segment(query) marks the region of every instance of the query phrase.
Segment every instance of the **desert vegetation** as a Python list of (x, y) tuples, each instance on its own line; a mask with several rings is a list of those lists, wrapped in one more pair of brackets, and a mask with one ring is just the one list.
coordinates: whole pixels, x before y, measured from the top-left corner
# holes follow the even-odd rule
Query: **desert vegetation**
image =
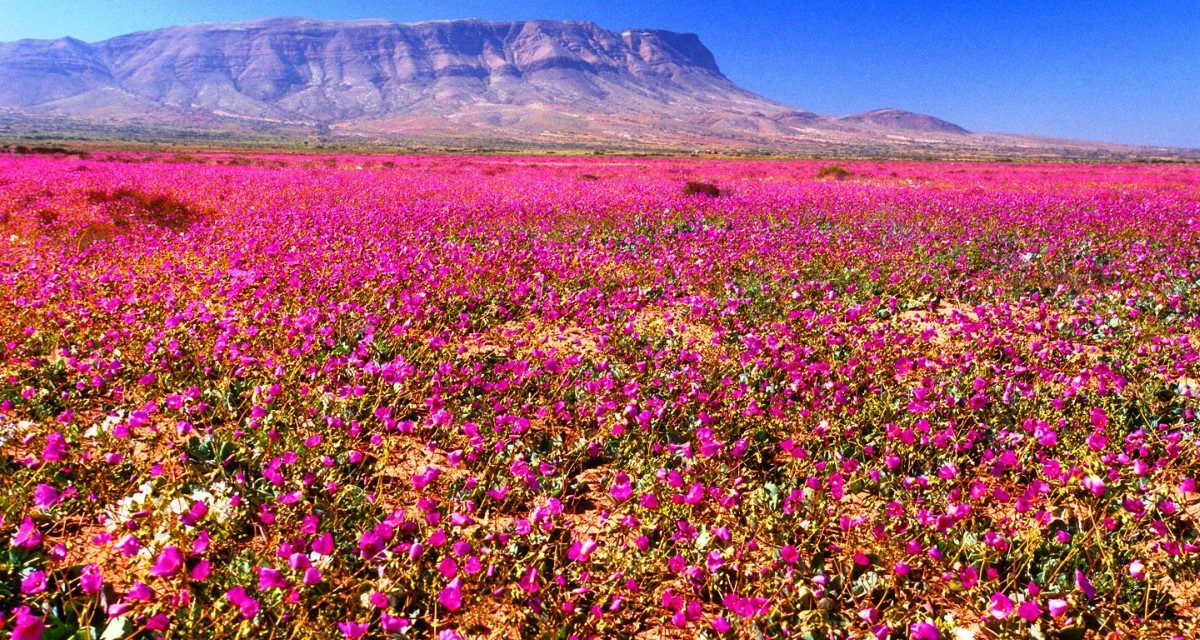
[(853, 181), (818, 179), (828, 163), (599, 158), (133, 155), (95, 152), (88, 158), (36, 153), (0, 155), (0, 476), (0, 626), (14, 638), (436, 637), (441, 638), (1008, 638), (1193, 637), (1200, 632), (1200, 507), (1196, 412), (1200, 409), (1200, 171), (1197, 167), (843, 162)]

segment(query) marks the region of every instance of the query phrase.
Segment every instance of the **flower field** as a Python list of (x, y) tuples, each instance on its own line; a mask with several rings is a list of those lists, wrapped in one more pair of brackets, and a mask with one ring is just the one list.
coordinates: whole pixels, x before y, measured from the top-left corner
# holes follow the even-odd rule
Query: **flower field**
[(843, 162), (840, 174), (820, 162), (534, 157), (183, 156), (113, 153), (84, 158), (0, 155), (0, 629), (14, 638), (392, 637), (433, 638), (1168, 638), (1200, 635), (1200, 440), (1200, 167)]

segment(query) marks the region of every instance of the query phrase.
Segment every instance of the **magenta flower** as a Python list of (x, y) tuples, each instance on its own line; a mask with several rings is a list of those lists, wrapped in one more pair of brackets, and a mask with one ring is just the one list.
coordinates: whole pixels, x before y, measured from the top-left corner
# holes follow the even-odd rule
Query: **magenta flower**
[(35, 570), (23, 578), (20, 586), (22, 595), (33, 595), (46, 591), (47, 586), (45, 573), (39, 570)]
[(1033, 622), (1041, 617), (1042, 611), (1036, 601), (1030, 600), (1026, 600), (1017, 607), (1017, 615), (1024, 620), (1028, 622)]
[(66, 456), (67, 443), (63, 435), (57, 431), (48, 435), (41, 455), (41, 459), (46, 462), (55, 462), (64, 460)]
[(730, 593), (723, 597), (722, 604), (726, 610), (739, 616), (745, 618), (749, 618), (768, 614), (770, 610), (770, 602), (768, 598), (752, 597), (745, 597)]
[(929, 622), (918, 622), (910, 625), (909, 629), (910, 637), (914, 640), (939, 640), (940, 636), (940, 632), (935, 625)]
[(1074, 582), (1077, 589), (1083, 593), (1089, 600), (1095, 598), (1095, 590), (1085, 574), (1080, 571), (1076, 570), (1074, 576)]
[(314, 539), (311, 547), (313, 552), (323, 555), (331, 555), (334, 549), (334, 544), (332, 535), (327, 532)]
[(161, 612), (151, 617), (145, 624), (146, 628), (155, 631), (161, 632), (166, 630), (170, 625), (170, 618)]
[(103, 578), (101, 570), (99, 566), (95, 564), (90, 564), (83, 567), (80, 578), (80, 587), (83, 592), (89, 594), (94, 594), (99, 592), (103, 587)]
[(363, 637), (369, 629), (369, 623), (349, 621), (337, 622), (337, 626), (345, 638), (351, 639), (355, 639)]
[(461, 582), (457, 577), (449, 582), (447, 586), (439, 592), (439, 602), (442, 606), (451, 611), (457, 611), (462, 605)]
[(436, 481), (440, 474), (440, 470), (434, 467), (426, 467), (421, 473), (413, 475), (411, 482), (414, 489), (418, 490), (422, 490)]
[(258, 601), (254, 598), (249, 596), (244, 588), (240, 586), (235, 586), (226, 592), (225, 597), (230, 603), (239, 608), (244, 619), (251, 619), (255, 617), (259, 611), (260, 605)]
[(615, 478), (614, 484), (609, 491), (610, 495), (615, 499), (622, 502), (629, 499), (633, 494), (633, 489), (631, 481), (628, 475), (623, 472), (619, 472)]
[(207, 579), (211, 572), (211, 563), (205, 559), (201, 559), (194, 566), (189, 573), (189, 577), (192, 581), (201, 582)]
[(150, 575), (165, 579), (173, 577), (179, 573), (184, 561), (184, 557), (181, 551), (177, 547), (172, 545), (162, 549), (150, 571)]
[(13, 546), (24, 548), (33, 548), (39, 545), (42, 539), (42, 535), (31, 518), (27, 515), (20, 524), (16, 533), (12, 539)]
[(40, 483), (36, 485), (33, 496), (35, 507), (42, 510), (47, 510), (57, 505), (61, 497), (60, 491), (49, 485)]
[(518, 582), (518, 586), (524, 591), (531, 594), (538, 592), (540, 585), (538, 578), (538, 570), (534, 567), (529, 567)]
[(785, 545), (779, 549), (780, 558), (788, 564), (794, 565), (799, 561), (800, 557), (799, 553), (795, 546), (791, 545)]
[(1180, 483), (1179, 491), (1185, 495), (1191, 495), (1197, 493), (1197, 481), (1191, 477), (1183, 478)]
[(383, 630), (389, 633), (402, 633), (412, 624), (406, 617), (394, 616), (385, 611), (380, 615), (380, 623)]
[(124, 556), (131, 557), (137, 555), (141, 548), (141, 545), (138, 539), (132, 535), (128, 535), (119, 542), (116, 547)]
[(1106, 485), (1103, 479), (1096, 475), (1089, 475), (1081, 481), (1084, 488), (1091, 492), (1096, 497), (1100, 497), (1104, 495), (1106, 490)]
[(994, 619), (1001, 620), (1008, 618), (1013, 613), (1014, 605), (1008, 596), (1002, 593), (997, 592), (992, 595), (990, 601), (989, 613)]
[(274, 588), (285, 589), (289, 587), (288, 582), (279, 570), (267, 567), (259, 567), (257, 572), (258, 576), (258, 590), (263, 591)]
[(42, 618), (31, 614), (29, 606), (22, 606), (16, 608), (13, 612), (14, 627), (11, 633), (11, 640), (38, 640), (42, 637), (45, 626)]
[(387, 595), (378, 591), (373, 591), (369, 597), (369, 602), (378, 609), (387, 609), (390, 605), (390, 601)]
[(154, 596), (153, 590), (143, 582), (138, 581), (132, 586), (126, 594), (126, 599), (133, 601), (141, 601), (148, 602), (153, 600)]

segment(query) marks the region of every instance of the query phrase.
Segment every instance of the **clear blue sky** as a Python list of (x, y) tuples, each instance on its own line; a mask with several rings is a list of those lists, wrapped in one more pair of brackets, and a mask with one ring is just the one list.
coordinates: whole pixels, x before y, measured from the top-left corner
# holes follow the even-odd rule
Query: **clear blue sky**
[(578, 0), (570, 3), (545, 0), (434, 1), (250, 0), (66, 0), (60, 1), (0, 0), (0, 41), (71, 35), (87, 41), (178, 23), (236, 21), (273, 16), (297, 16), (337, 19), (380, 17), (404, 22), (471, 17), (496, 20), (540, 18), (590, 20), (610, 29), (652, 27), (697, 33), (713, 52), (726, 75), (751, 90), (789, 104), (827, 114), (842, 114), (889, 106), (929, 113), (978, 131), (1008, 131), (1121, 142), (1200, 147), (1200, 0), (1047, 0), (1003, 3), (882, 0), (877, 2), (780, 0), (754, 2), (659, 0)]

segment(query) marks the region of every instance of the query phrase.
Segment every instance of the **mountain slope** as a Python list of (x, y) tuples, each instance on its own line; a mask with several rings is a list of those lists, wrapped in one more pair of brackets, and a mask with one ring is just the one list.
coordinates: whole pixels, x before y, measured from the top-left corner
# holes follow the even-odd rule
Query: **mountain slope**
[(1017, 149), (1090, 148), (1087, 144), (974, 134), (938, 118), (891, 109), (835, 118), (793, 108), (742, 89), (723, 75), (713, 55), (695, 35), (656, 30), (609, 31), (589, 22), (527, 21), (497, 23), (469, 20), (405, 24), (381, 20), (329, 21), (282, 18), (247, 23), (188, 25), (130, 34), (91, 44), (72, 39), (0, 43), (0, 114), (17, 121), (54, 121), (108, 126), (169, 127), (209, 131), (268, 130), (286, 136), (322, 135), (364, 140), (411, 140), (636, 148), (706, 148), (798, 151), (823, 148), (862, 153), (895, 148), (908, 153), (1000, 147)]
[(970, 132), (960, 126), (932, 116), (891, 108), (885, 108), (839, 117), (837, 121), (861, 125), (869, 125), (914, 131), (935, 132), (955, 134), (969, 134)]

